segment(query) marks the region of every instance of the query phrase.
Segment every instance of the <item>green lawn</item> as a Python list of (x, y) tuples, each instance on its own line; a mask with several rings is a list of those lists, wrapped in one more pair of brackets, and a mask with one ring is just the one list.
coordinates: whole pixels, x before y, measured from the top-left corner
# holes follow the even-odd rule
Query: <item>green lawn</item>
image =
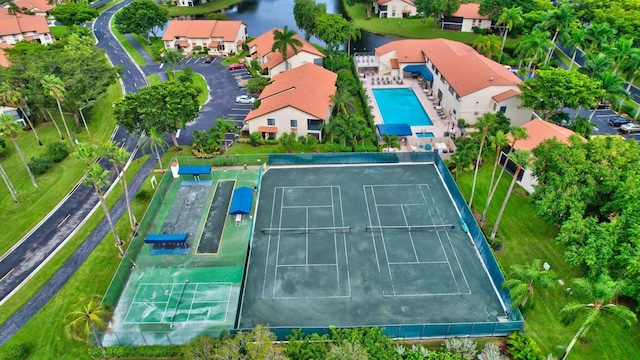
[(161, 37), (150, 37), (151, 44), (147, 43), (146, 39), (136, 34), (130, 34), (156, 62), (161, 60), (160, 55), (164, 50), (164, 43)]
[[(21, 203), (15, 204), (4, 182), (0, 187), (0, 218), (0, 223), (13, 225), (5, 228), (0, 238), (0, 254), (4, 253), (16, 243), (40, 221), (75, 185), (82, 176), (84, 169), (80, 160), (70, 156), (62, 162), (56, 165), (46, 173), (36, 178), (39, 188), (34, 188), (30, 181), (27, 173), (11, 141), (7, 141), (7, 149), (2, 164), (19, 194), (18, 198)], [(86, 115), (90, 115), (87, 119), (93, 141), (97, 143), (108, 139), (115, 125), (111, 115), (111, 103), (122, 96), (119, 83), (114, 83), (103, 97), (96, 104), (89, 114), (84, 110)], [(37, 132), (45, 146), (40, 147), (31, 131), (20, 134), (18, 138), (19, 145), (27, 159), (41, 155), (45, 152), (47, 144), (61, 140), (54, 126), (50, 122), (36, 126)], [(88, 139), (84, 128), (76, 130), (71, 114), (64, 114), (67, 122), (77, 140), (85, 143)], [(51, 109), (52, 114), (58, 123), (70, 151), (72, 150), (68, 140), (57, 110)]]
[(112, 7), (116, 5), (122, 1), (123, 0), (115, 0), (110, 2), (109, 2), (97, 8), (97, 9), (100, 14)]
[[(553, 353), (557, 358), (563, 354), (563, 348), (568, 345), (580, 324), (579, 320), (566, 328), (560, 321), (559, 310), (573, 298), (567, 296), (565, 289), (571, 286), (570, 279), (583, 276), (579, 269), (571, 267), (563, 260), (564, 247), (557, 244), (554, 240), (558, 229), (537, 216), (532, 200), (523, 189), (518, 186), (511, 197), (507, 207), (498, 232), (506, 246), (496, 254), (506, 274), (512, 264), (529, 264), (532, 260), (537, 258), (549, 263), (553, 271), (566, 283), (563, 287), (559, 285), (550, 289), (536, 289), (536, 307), (525, 314), (525, 330), (536, 339), (545, 353)], [(585, 344), (577, 343), (568, 359), (626, 359), (635, 358), (640, 352), (640, 330), (637, 325), (630, 330), (625, 330), (610, 318), (593, 327)], [(487, 194), (487, 190), (494, 159), (486, 159), (486, 165), (480, 169), (474, 199), (474, 206), (478, 211), (482, 211)], [(489, 210), (488, 221), (494, 223), (512, 177), (505, 173)], [(462, 192), (468, 198), (474, 173), (461, 174), (458, 182)]]
[[(373, 33), (395, 35), (407, 38), (425, 39), (442, 38), (448, 39), (470, 44), (479, 36), (478, 34), (465, 32), (434, 29), (433, 18), (425, 18), (423, 24), (423, 19), (405, 19), (377, 18), (372, 12), (372, 17), (368, 19), (363, 5), (357, 3), (353, 6), (345, 5), (346, 11), (357, 27)], [(507, 48), (514, 47), (518, 40), (513, 39), (507, 39), (505, 46)]]
[(240, 0), (215, 0), (201, 5), (195, 6), (172, 6), (160, 5), (166, 7), (169, 12), (169, 16), (172, 17), (188, 15), (199, 15), (219, 11), (226, 8), (230, 7), (235, 4), (240, 2)]
[[(80, 298), (96, 294), (101, 296), (106, 290), (120, 261), (114, 244), (113, 236), (110, 232), (57, 295), (12, 338), (4, 346), (23, 343), (29, 346), (30, 359), (90, 359), (87, 353), (88, 345), (65, 337), (64, 318), (67, 313), (78, 308)], [(104, 217), (103, 209), (99, 208), (97, 210), (57, 255), (23, 288), (19, 292), (0, 308), (0, 322), (6, 321), (10, 315), (19, 309), (64, 263)], [(131, 231), (126, 214), (116, 224), (120, 238), (128, 244), (131, 237)], [(127, 171), (127, 178), (131, 179), (146, 160), (148, 155), (132, 163)], [(137, 218), (140, 220), (149, 202), (131, 201)], [(107, 198), (110, 207), (116, 202), (122, 193), (119, 184)], [(153, 194), (150, 184), (147, 180), (142, 187)]]

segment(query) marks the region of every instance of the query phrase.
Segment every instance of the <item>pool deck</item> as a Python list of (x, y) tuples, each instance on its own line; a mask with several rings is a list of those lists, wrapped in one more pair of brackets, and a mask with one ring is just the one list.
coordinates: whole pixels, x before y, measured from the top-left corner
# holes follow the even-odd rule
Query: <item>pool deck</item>
[[(433, 124), (429, 126), (411, 126), (413, 133), (424, 132), (430, 132), (434, 133), (435, 138), (419, 138), (415, 135), (406, 137), (406, 141), (403, 140), (401, 151), (414, 151), (413, 147), (417, 144), (429, 142), (446, 142), (450, 149), (453, 145), (451, 139), (445, 135), (446, 132), (460, 136), (460, 130), (456, 125), (454, 128), (454, 122), (449, 115), (445, 119), (441, 119), (437, 112), (434, 100), (429, 100), (429, 94), (423, 87), (417, 79), (407, 78), (403, 78), (403, 84), (396, 84), (395, 82), (385, 85), (371, 84), (371, 75), (364, 78), (360, 78), (363, 84), (369, 103), (372, 107), (371, 111), (374, 117), (374, 124), (383, 124), (381, 113), (372, 90), (377, 89), (412, 88), (421, 105), (427, 113)], [(384, 76), (374, 75), (373, 78), (386, 78), (391, 80), (393, 76)]]

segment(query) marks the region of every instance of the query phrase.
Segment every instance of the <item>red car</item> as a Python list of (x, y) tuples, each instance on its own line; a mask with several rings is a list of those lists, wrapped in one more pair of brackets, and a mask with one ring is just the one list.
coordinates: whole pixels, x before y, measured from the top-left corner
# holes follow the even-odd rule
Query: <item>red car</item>
[(240, 63), (235, 63), (228, 66), (229, 71), (230, 70), (236, 70), (243, 69), (244, 67), (244, 65)]

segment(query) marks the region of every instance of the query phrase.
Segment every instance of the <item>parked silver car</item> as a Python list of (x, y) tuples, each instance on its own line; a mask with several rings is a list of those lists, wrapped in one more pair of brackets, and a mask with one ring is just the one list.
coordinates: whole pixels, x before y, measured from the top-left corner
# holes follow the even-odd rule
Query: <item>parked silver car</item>
[(640, 132), (640, 125), (632, 123), (627, 123), (629, 124), (624, 124), (620, 126), (620, 132), (629, 133), (636, 133)]

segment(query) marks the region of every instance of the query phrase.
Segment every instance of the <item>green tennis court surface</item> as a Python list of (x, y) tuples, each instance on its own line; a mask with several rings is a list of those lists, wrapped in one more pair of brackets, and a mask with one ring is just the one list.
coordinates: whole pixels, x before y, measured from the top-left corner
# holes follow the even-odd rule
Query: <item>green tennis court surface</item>
[(459, 215), (434, 164), (412, 164), (408, 165), (353, 166), (271, 167), (263, 174), (239, 323), (239, 328), (249, 328), (259, 324), (268, 324), (273, 327), (308, 327), (481, 322), (495, 321), (506, 314), (469, 235), (457, 226)]

